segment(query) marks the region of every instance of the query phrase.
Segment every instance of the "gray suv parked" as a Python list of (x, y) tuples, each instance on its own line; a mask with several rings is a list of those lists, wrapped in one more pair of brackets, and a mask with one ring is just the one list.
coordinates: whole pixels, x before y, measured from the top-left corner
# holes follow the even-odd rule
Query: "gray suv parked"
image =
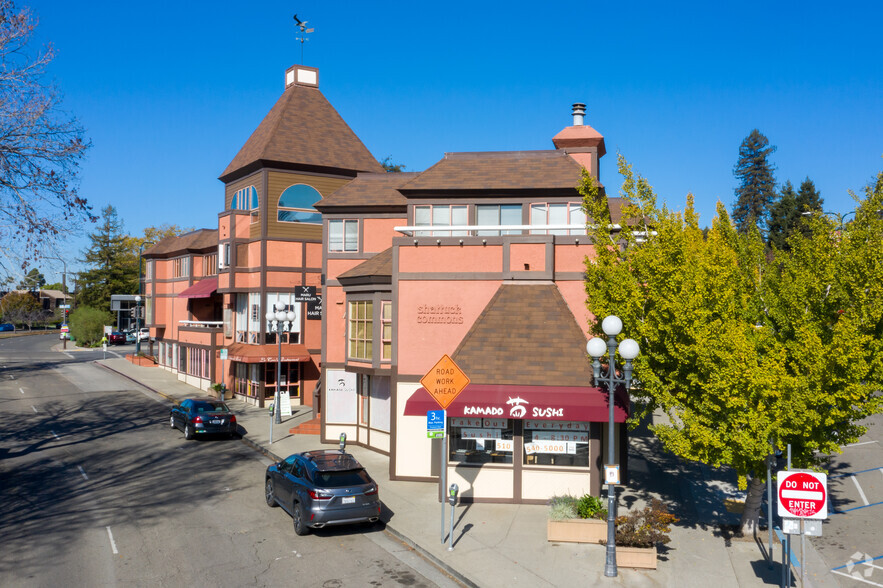
[(340, 450), (318, 450), (294, 454), (268, 467), (265, 478), (265, 498), (269, 506), (281, 506), (292, 518), (296, 535), (307, 535), (312, 528), (321, 528), (327, 525), (376, 522), (379, 518), (381, 507), (377, 485), (357, 460), (351, 455)]

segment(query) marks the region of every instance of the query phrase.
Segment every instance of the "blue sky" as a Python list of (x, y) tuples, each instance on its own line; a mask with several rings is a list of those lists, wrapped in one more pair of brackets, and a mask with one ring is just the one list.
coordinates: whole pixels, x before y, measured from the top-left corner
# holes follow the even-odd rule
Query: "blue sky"
[[(854, 208), (846, 190), (859, 191), (883, 166), (883, 49), (878, 38), (883, 2), (758, 2), (723, 3), (591, 2), (278, 2), (168, 2), (138, 3), (34, 0), (30, 5), (39, 18), (38, 42), (52, 41), (58, 55), (48, 71), (64, 94), (64, 108), (78, 116), (93, 144), (81, 174), (81, 192), (97, 210), (112, 203), (131, 234), (142, 235), (145, 227), (164, 223), (214, 228), (223, 203), (222, 171), (282, 93), (284, 69), (302, 60), (293, 13), (316, 29), (304, 46), (304, 64), (319, 67), (321, 90), (378, 160), (388, 156), (411, 171), (424, 170), (450, 151), (553, 149), (551, 138), (571, 121), (570, 104), (587, 103), (586, 121), (605, 136), (608, 155), (602, 159), (601, 178), (612, 196), (619, 190), (615, 153), (622, 152), (670, 207), (682, 210), (687, 192), (693, 192), (702, 223), (710, 224), (718, 199), (731, 208), (737, 183), (732, 173), (741, 140), (757, 127), (779, 149), (772, 157), (777, 181), (812, 179), (825, 200), (825, 210), (844, 213)], [(67, 269), (74, 271), (88, 240), (72, 226)], [(60, 264), (40, 266), (49, 281), (60, 280)]]

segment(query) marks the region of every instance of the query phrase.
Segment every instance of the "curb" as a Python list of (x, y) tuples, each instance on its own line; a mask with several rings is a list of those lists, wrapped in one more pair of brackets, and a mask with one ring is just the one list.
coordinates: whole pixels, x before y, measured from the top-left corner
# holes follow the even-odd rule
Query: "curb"
[(387, 523), (384, 530), (401, 542), (413, 549), (429, 562), (443, 572), (449, 575), (457, 581), (470, 588), (479, 588), (479, 585), (473, 582), (467, 578), (461, 573), (446, 563), (437, 558), (437, 557), (403, 534)]

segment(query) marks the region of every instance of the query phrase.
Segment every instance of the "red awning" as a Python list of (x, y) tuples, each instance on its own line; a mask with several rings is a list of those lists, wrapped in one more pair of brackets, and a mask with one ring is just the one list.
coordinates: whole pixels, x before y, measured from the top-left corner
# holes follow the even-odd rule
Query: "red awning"
[(206, 278), (194, 284), (178, 294), (178, 297), (185, 298), (208, 298), (217, 290), (218, 284), (218, 280), (217, 276)]
[[(279, 361), (279, 346), (274, 344), (254, 345), (239, 343), (231, 345), (228, 349), (228, 360), (246, 363), (270, 363)], [(311, 355), (303, 344), (282, 344), (281, 349), (281, 362), (305, 362), (310, 361)]]
[[(530, 420), (560, 420), (590, 422), (609, 422), (609, 410), (606, 391), (596, 387), (519, 386), (511, 385), (481, 385), (469, 384), (447, 408), (447, 416), (470, 416), (508, 418)], [(404, 414), (411, 416), (425, 416), (428, 410), (436, 410), (440, 407), (426, 389), (422, 387), (416, 390), (406, 402)], [(628, 395), (621, 387), (616, 394), (614, 409), (614, 421), (620, 423), (625, 422), (628, 416)]]

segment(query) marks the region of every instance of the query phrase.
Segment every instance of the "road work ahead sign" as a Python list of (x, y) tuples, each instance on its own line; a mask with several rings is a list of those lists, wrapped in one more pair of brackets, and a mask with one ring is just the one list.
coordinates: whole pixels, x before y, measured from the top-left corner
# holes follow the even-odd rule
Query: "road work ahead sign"
[(777, 473), (779, 503), (778, 510), (779, 516), (789, 518), (827, 519), (827, 494), (826, 485), (827, 475), (823, 473), (799, 471), (781, 471)]
[(446, 409), (470, 382), (469, 378), (454, 362), (446, 353), (420, 381), (422, 385), (435, 400), (442, 409)]

